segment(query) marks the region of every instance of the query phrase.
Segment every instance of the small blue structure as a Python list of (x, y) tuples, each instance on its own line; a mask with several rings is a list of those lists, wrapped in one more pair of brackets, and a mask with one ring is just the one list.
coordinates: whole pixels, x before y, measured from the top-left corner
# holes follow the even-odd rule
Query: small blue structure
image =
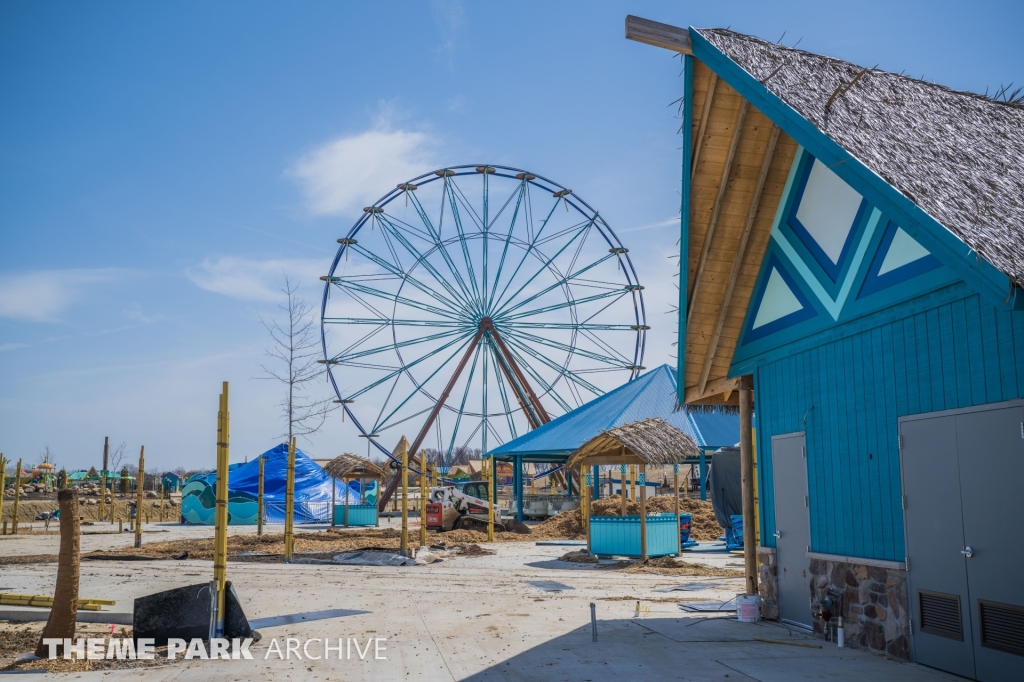
[(603, 431), (629, 423), (657, 417), (687, 434), (703, 449), (714, 449), (735, 444), (739, 439), (738, 415), (716, 412), (684, 412), (676, 409), (676, 374), (666, 363), (570, 412), (490, 451), (496, 460), (513, 462), (513, 483), (518, 503), (517, 516), (522, 519), (523, 480), (522, 467), (523, 462), (562, 464), (583, 444)]
[[(640, 539), (640, 515), (629, 515), (625, 516), (590, 516), (589, 521), (590, 552), (598, 556), (614, 556), (641, 557), (642, 553)], [(675, 514), (661, 513), (647, 515), (646, 524), (647, 532), (647, 557), (654, 557), (677, 554), (680, 541)]]

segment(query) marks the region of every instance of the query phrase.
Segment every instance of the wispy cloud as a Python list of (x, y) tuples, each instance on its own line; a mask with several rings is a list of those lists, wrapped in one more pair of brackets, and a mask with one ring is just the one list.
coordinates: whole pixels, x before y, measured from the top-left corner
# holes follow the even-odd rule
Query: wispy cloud
[(81, 269), (38, 271), (0, 277), (0, 317), (5, 317), (40, 322), (56, 321), (61, 312), (85, 295), (91, 285), (113, 281), (127, 274), (127, 270), (115, 268)]
[(276, 302), (282, 298), (281, 288), (285, 274), (305, 288), (320, 285), (319, 277), (327, 272), (329, 262), (322, 259), (275, 259), (259, 261), (230, 256), (213, 260), (208, 259), (186, 270), (187, 277), (199, 287), (212, 292), (243, 300)]
[(679, 217), (674, 217), (665, 220), (636, 227), (633, 227), (619, 230), (615, 230), (617, 234), (622, 234), (661, 228), (672, 226), (678, 226), (680, 222)]
[(4, 344), (0, 344), (0, 352), (9, 351), (29, 347), (29, 344), (25, 343), (6, 343)]
[(373, 128), (364, 132), (331, 140), (312, 150), (297, 161), (287, 173), (299, 182), (306, 197), (308, 210), (315, 215), (333, 215), (356, 211), (370, 204), (398, 184), (437, 167), (431, 161), (435, 144), (434, 138), (423, 132), (391, 129), (385, 121), (381, 121)]
[(437, 49), (438, 54), (448, 62), (448, 67), (452, 68), (452, 61), (456, 44), (456, 35), (465, 23), (465, 12), (461, 0), (432, 0), (431, 5), (432, 13), (439, 30), (442, 42)]

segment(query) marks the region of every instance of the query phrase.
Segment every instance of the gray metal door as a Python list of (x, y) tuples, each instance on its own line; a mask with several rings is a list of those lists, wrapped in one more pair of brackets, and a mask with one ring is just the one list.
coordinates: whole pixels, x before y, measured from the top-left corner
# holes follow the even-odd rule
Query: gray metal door
[(810, 543), (809, 518), (807, 503), (807, 471), (804, 434), (800, 432), (772, 437), (772, 462), (774, 486), (775, 526), (778, 589), (780, 606), (781, 620), (811, 628), (813, 621), (810, 606), (810, 587), (811, 579), (807, 554)]
[(961, 496), (963, 509), (964, 543), (971, 548), (966, 562), (977, 679), (986, 682), (1024, 679), (1024, 584), (1019, 577), (1024, 563), (1024, 502), (1020, 490), (1024, 477), (1024, 406), (1017, 406), (964, 413), (956, 416)]
[(952, 415), (901, 422), (902, 467), (908, 570), (908, 586), (913, 632), (915, 658), (917, 662), (973, 678), (975, 669), (969, 602), (966, 557), (960, 553), (964, 548), (960, 490), (959, 486), (956, 417)]

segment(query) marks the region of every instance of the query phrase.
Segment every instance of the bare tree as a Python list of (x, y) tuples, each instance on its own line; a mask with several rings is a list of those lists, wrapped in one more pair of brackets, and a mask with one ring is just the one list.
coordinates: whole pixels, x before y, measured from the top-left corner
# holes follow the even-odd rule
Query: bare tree
[(278, 307), (284, 312), (284, 320), (261, 321), (271, 338), (271, 344), (266, 350), (266, 355), (275, 361), (272, 366), (261, 365), (266, 376), (260, 378), (280, 381), (286, 388), (285, 395), (279, 405), (287, 425), (287, 432), (280, 434), (290, 442), (293, 437), (307, 436), (320, 430), (330, 412), (336, 407), (330, 398), (319, 398), (308, 395), (308, 384), (322, 377), (325, 370), (318, 363), (320, 342), (316, 333), (313, 306), (297, 296), (298, 284), (285, 274), (281, 290), (286, 296), (286, 302)]
[(110, 452), (108, 468), (109, 471), (117, 471), (124, 458), (126, 449), (126, 442), (123, 441)]

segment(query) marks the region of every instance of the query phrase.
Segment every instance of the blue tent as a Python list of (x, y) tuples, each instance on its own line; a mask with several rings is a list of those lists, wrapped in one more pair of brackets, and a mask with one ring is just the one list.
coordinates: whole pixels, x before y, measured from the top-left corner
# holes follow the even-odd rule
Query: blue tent
[[(303, 452), (297, 448), (295, 466), (295, 486), (294, 521), (298, 523), (330, 522), (333, 480), (324, 470)], [(229, 524), (255, 524), (257, 515), (259, 472), (259, 457), (249, 462), (231, 466), (228, 480), (229, 492)], [(264, 460), (264, 520), (268, 523), (283, 523), (285, 519), (285, 494), (287, 474), (288, 446), (283, 443), (259, 456)], [(190, 523), (212, 525), (214, 515), (216, 471), (195, 475), (188, 480), (182, 490), (182, 516)], [(338, 503), (344, 503), (344, 486), (337, 486)], [(350, 492), (350, 504), (359, 504), (358, 493)]]
[(691, 436), (702, 450), (735, 445), (739, 440), (739, 415), (719, 413), (691, 413), (676, 410), (676, 376), (672, 368), (665, 364), (593, 400), (570, 412), (490, 451), (497, 459), (506, 460), (519, 457), (524, 461), (553, 462), (563, 461), (586, 442), (605, 430), (628, 423), (654, 417), (658, 417)]

